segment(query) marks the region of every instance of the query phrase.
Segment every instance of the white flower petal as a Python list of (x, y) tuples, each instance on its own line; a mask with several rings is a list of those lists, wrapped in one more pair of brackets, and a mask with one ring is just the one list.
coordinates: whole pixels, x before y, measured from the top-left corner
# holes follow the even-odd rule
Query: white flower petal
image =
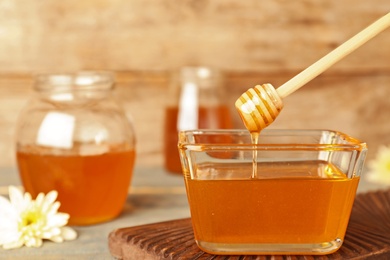
[(9, 186), (9, 192), (10, 202), (15, 206), (18, 211), (23, 210), (23, 209), (25, 206), (25, 204), (22, 192), (21, 190), (14, 186)]
[(25, 245), (28, 247), (41, 247), (43, 242), (42, 243), (42, 239), (35, 237), (30, 237), (26, 242), (25, 240)]
[(50, 191), (43, 199), (42, 203), (40, 205), (43, 212), (48, 212), (55, 201), (57, 197), (58, 193), (55, 191)]
[(66, 240), (73, 240), (77, 238), (77, 232), (73, 229), (69, 227), (62, 227), (61, 229), (61, 233), (62, 237)]
[[(16, 208), (12, 205), (10, 201), (0, 195), (0, 245), (3, 245), (4, 248), (9, 248), (20, 247), (17, 242), (20, 238), (21, 234), (19, 233), (18, 226), (18, 222), (19, 216)], [(8, 188), (13, 194), (18, 201), (23, 194), (18, 194), (19, 190), (14, 186)]]
[(45, 199), (45, 203), (51, 204), (56, 201), (58, 194), (58, 192), (53, 190), (51, 191), (46, 195)]
[(7, 236), (8, 237), (12, 237), (17, 236), (18, 232), (19, 232), (18, 227), (18, 223), (17, 219), (12, 219), (0, 217), (0, 243), (1, 245), (2, 243), (1, 241), (8, 240)]
[(27, 204), (31, 203), (32, 201), (32, 197), (30, 193), (26, 192), (24, 195), (24, 203)]
[(45, 197), (44, 193), (39, 193), (36, 198), (35, 201), (36, 205), (40, 207), (41, 207), (45, 198)]
[(48, 215), (52, 215), (56, 214), (61, 204), (59, 204), (61, 203), (57, 201), (55, 202), (48, 208), (46, 212), (47, 212)]
[(0, 245), (3, 245), (11, 243), (20, 239), (21, 235), (16, 228), (12, 230), (1, 230), (0, 237)]
[(57, 227), (53, 228), (51, 228), (51, 229), (44, 232), (43, 231), (42, 237), (46, 239), (50, 239), (52, 237), (57, 236), (61, 234), (61, 229)]
[(15, 209), (8, 199), (7, 199), (2, 196), (0, 196), (0, 230), (2, 226), (8, 226), (10, 222), (14, 221), (15, 222), (17, 221), (18, 215)]
[(68, 223), (69, 215), (70, 214), (62, 213), (57, 213), (57, 214), (50, 216), (47, 221), (47, 225), (50, 227), (60, 227), (65, 225)]
[(17, 240), (12, 242), (11, 242), (3, 245), (3, 248), (6, 249), (14, 249), (22, 247), (24, 243), (22, 240)]
[(35, 247), (41, 247), (43, 243), (42, 239), (37, 239), (37, 244), (36, 242)]
[(50, 240), (57, 243), (61, 243), (65, 240), (60, 236), (56, 236), (52, 237), (48, 240)]

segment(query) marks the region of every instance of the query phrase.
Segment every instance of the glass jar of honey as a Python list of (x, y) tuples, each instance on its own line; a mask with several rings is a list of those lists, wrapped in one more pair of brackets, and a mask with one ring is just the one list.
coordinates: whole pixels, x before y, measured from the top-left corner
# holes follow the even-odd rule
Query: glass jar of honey
[(112, 74), (104, 72), (94, 72), (90, 71), (71, 74), (50, 74), (37, 76), (34, 86), (34, 95), (19, 117), (16, 136), (16, 147), (18, 168), (23, 186), (34, 197), (41, 192), (47, 193), (52, 190), (56, 190), (61, 204), (59, 211), (70, 214), (69, 225), (84, 225), (93, 224), (109, 220), (120, 214), (125, 203), (131, 181), (135, 157), (135, 135), (131, 121), (113, 98), (114, 79)]
[(183, 130), (204, 129), (227, 129), (232, 128), (233, 124), (229, 108), (225, 102), (225, 92), (222, 72), (208, 67), (183, 67), (179, 72), (174, 74), (172, 77), (168, 102), (165, 112), (164, 141), (164, 159), (165, 169), (172, 173), (182, 173), (178, 148), (178, 132)]

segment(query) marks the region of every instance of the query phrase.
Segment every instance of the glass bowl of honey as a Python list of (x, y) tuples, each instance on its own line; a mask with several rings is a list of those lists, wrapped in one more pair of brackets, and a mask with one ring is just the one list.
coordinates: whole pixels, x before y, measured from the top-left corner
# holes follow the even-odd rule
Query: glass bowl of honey
[(365, 143), (340, 132), (328, 130), (286, 130), (266, 129), (261, 132), (257, 142), (253, 142), (253, 137), (247, 130), (197, 130), (183, 131), (179, 133), (179, 148), (196, 244), (204, 251), (214, 254), (302, 254), (323, 255), (337, 251), (342, 245), (367, 151), (367, 147)]

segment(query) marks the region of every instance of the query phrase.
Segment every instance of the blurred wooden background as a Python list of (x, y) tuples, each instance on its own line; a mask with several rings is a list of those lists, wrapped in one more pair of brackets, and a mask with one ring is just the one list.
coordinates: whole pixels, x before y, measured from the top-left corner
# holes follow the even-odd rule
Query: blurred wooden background
[[(231, 106), (237, 128), (243, 127), (233, 107), (235, 99), (243, 92), (254, 85), (268, 82), (277, 87), (381, 16), (390, 11), (390, 0), (326, 0), (285, 1), (281, 0), (260, 1), (256, 0), (179, 0), (82, 0), (53, 1), (1, 0), (0, 7), (0, 166), (14, 166), (14, 132), (17, 115), (30, 97), (33, 74), (40, 72), (55, 72), (85, 70), (111, 70), (117, 73), (117, 95), (134, 123), (137, 134), (138, 165), (162, 165), (162, 127), (170, 72), (186, 65), (204, 65), (219, 68), (226, 73), (227, 101)], [(390, 145), (390, 29), (388, 29), (297, 92), (285, 99), (285, 108), (271, 128), (324, 128), (342, 131), (367, 142), (369, 146), (369, 158), (373, 158), (379, 145)]]

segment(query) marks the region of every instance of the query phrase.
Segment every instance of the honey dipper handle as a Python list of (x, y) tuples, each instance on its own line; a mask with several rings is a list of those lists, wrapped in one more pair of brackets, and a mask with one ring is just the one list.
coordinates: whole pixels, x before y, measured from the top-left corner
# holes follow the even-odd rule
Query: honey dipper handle
[(385, 15), (361, 31), (338, 47), (307, 68), (303, 71), (288, 81), (278, 88), (276, 90), (281, 98), (285, 97), (292, 93), (323, 72), (335, 63), (340, 60), (372, 38), (388, 27), (389, 27), (390, 23), (390, 12)]

